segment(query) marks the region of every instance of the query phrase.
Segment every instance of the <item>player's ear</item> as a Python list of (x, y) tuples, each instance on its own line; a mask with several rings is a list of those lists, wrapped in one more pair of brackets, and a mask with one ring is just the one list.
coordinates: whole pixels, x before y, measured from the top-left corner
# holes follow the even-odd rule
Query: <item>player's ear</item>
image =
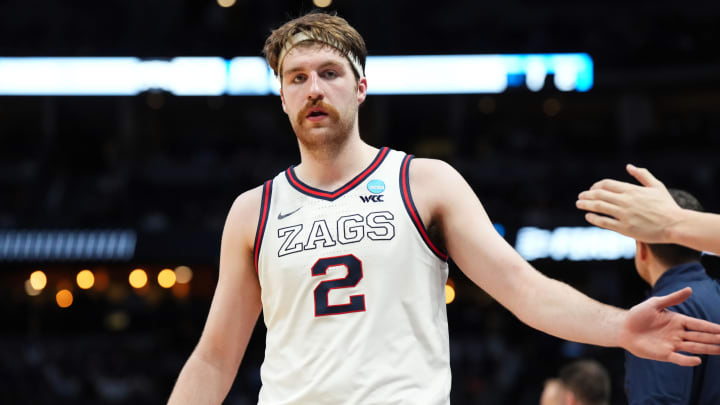
[(287, 115), (287, 111), (285, 103), (284, 98), (282, 87), (281, 87), (279, 91), (280, 93), (280, 97), (283, 110)]
[(567, 389), (564, 393), (563, 398), (563, 405), (579, 405), (579, 403), (572, 392), (568, 390)]
[(358, 81), (357, 90), (358, 102), (358, 106), (359, 105), (363, 103), (367, 96), (367, 79), (364, 77)]

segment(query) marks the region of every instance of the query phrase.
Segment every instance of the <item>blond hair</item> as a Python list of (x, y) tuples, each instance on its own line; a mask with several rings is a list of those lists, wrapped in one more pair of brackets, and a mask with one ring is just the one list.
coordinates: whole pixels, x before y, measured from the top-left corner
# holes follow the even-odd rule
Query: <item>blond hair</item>
[(364, 73), (367, 51), (363, 38), (346, 20), (338, 16), (319, 12), (312, 12), (305, 15), (289, 21), (273, 31), (266, 41), (264, 47), (263, 52), (269, 65), (277, 76), (281, 76), (282, 62), (283, 57), (292, 47), (304, 42), (315, 42), (331, 46), (336, 49), (348, 58), (357, 77), (363, 77)]

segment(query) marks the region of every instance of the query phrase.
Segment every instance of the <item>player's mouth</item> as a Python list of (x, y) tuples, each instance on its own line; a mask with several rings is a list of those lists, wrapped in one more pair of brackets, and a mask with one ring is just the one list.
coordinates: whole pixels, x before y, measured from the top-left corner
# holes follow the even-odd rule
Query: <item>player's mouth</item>
[(313, 108), (308, 111), (306, 118), (310, 121), (320, 121), (327, 117), (328, 113), (322, 109), (320, 108)]

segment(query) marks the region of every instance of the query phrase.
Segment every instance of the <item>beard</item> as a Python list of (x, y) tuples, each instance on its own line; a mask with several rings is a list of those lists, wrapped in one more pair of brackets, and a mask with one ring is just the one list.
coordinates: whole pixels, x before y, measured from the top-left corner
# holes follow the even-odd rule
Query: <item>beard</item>
[[(306, 104), (296, 115), (294, 120), (291, 123), (299, 142), (305, 149), (313, 151), (332, 152), (340, 149), (350, 137), (350, 135), (355, 124), (355, 114), (349, 113), (344, 116), (336, 108), (320, 99), (308, 101)], [(312, 108), (320, 108), (327, 113), (327, 118), (321, 122), (317, 123), (307, 120), (307, 116)]]

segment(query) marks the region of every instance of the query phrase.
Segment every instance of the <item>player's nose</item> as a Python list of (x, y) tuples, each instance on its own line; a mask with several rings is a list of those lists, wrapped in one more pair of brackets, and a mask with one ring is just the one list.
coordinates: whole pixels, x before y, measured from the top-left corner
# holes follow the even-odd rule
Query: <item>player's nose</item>
[(315, 99), (322, 99), (324, 95), (319, 78), (317, 72), (311, 72), (309, 78), (309, 82), (310, 86), (308, 90), (308, 99), (314, 100)]

